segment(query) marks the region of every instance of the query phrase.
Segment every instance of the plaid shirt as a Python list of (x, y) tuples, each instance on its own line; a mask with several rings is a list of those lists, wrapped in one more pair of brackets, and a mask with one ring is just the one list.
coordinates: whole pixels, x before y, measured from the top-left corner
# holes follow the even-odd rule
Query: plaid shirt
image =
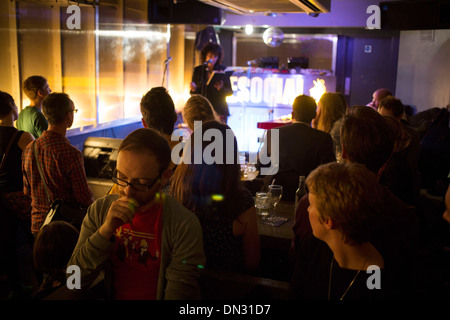
[[(61, 199), (81, 205), (79, 206), (88, 207), (93, 201), (93, 195), (87, 183), (83, 159), (81, 152), (70, 144), (68, 140), (60, 134), (52, 131), (44, 131), (41, 137), (35, 140), (38, 154), (46, 183), (52, 200)], [(40, 227), (45, 219), (46, 212), (49, 210), (50, 206), (34, 156), (33, 143), (30, 143), (24, 150), (22, 156), (22, 162), (24, 193), (32, 198), (32, 208), (31, 219), (32, 225), (31, 230), (34, 235), (39, 231)]]

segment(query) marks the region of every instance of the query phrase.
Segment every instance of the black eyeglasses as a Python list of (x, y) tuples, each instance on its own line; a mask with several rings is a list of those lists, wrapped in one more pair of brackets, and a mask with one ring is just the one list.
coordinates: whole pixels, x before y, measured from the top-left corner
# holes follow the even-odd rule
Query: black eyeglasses
[(112, 181), (116, 184), (122, 187), (125, 187), (130, 186), (134, 189), (140, 191), (146, 191), (150, 190), (153, 186), (153, 185), (159, 181), (160, 181), (160, 175), (156, 178), (154, 180), (151, 184), (147, 185), (148, 184), (132, 183), (131, 183), (125, 180), (121, 179), (117, 177), (117, 170), (114, 170), (112, 178)]

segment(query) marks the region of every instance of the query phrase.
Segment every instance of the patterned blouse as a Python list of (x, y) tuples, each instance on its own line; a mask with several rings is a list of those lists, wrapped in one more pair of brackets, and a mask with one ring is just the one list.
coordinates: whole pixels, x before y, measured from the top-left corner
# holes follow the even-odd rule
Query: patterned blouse
[(236, 272), (240, 272), (244, 271), (244, 263), (242, 247), (242, 241), (241, 236), (233, 236), (233, 220), (254, 205), (254, 199), (248, 190), (244, 190), (243, 192), (238, 194), (237, 197), (232, 199), (234, 203), (233, 215), (216, 214), (219, 218), (215, 220), (198, 217), (202, 226), (203, 232), (204, 249), (207, 260), (206, 266), (209, 268), (226, 270)]

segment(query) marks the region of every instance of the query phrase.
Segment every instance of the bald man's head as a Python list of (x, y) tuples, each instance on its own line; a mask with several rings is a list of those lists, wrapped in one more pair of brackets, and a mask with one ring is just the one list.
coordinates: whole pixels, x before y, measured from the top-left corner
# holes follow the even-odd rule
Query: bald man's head
[(372, 107), (373, 105), (374, 109), (378, 109), (380, 102), (380, 101), (389, 96), (392, 96), (392, 94), (390, 90), (385, 88), (381, 88), (377, 90), (373, 93)]

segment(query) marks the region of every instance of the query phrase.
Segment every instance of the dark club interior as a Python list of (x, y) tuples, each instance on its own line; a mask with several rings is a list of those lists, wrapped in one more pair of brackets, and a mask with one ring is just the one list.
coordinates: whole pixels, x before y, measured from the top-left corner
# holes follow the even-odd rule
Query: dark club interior
[[(275, 313), (252, 303), (297, 300), (450, 300), (450, 1), (438, 0), (391, 1), (353, 0), (78, 0), (6, 0), (0, 2), (0, 154), (3, 160), (0, 169), (1, 216), (5, 219), (1, 232), (0, 300), (200, 300), (204, 302), (232, 300), (248, 304), (247, 314)], [(72, 241), (66, 231), (44, 237), (57, 220), (47, 214), (58, 196), (63, 203), (74, 201), (84, 210), (80, 221), (61, 219), (78, 229)], [(37, 113), (46, 126), (39, 132), (30, 131), (24, 121)], [(207, 106), (201, 117), (188, 119), (191, 107)], [(177, 315), (202, 313), (187, 306), (174, 311)], [(112, 215), (121, 205), (126, 218)], [(33, 90), (32, 78), (46, 84)], [(201, 147), (203, 158), (197, 163), (196, 148)], [(282, 195), (276, 196), (275, 185), (282, 186)], [(45, 172), (38, 170), (37, 153)], [(54, 265), (59, 258), (65, 261), (58, 269)], [(381, 274), (382, 291), (376, 287)], [(227, 160), (216, 162), (223, 153)], [(162, 128), (169, 117), (169, 129)], [(234, 311), (223, 308), (220, 314)]]

